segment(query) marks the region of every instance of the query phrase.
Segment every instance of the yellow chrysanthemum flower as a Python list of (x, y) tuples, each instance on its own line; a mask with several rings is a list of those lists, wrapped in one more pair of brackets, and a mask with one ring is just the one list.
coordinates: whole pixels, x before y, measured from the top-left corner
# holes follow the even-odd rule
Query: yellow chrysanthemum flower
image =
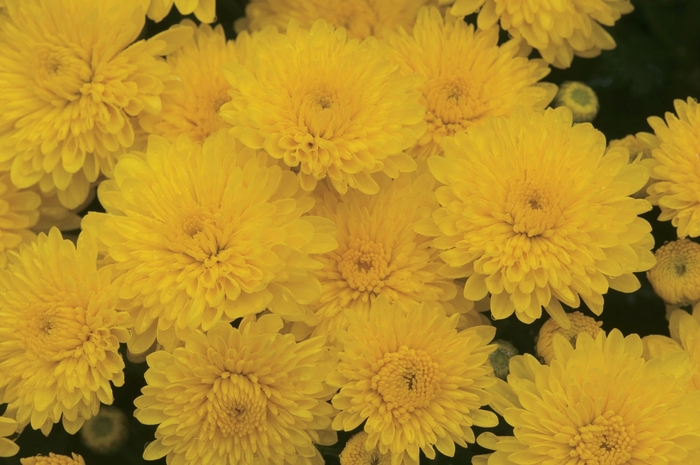
[(40, 214), (41, 197), (35, 192), (28, 190), (19, 190), (12, 184), (9, 173), (0, 174), (0, 217), (0, 269), (4, 269), (7, 264), (7, 252), (35, 239), (36, 235), (31, 230), (38, 222)]
[(228, 92), (231, 88), (224, 75), (222, 69), (223, 64), (241, 62), (244, 56), (247, 40), (242, 36), (236, 41), (227, 41), (221, 24), (213, 28), (205, 23), (198, 26), (187, 20), (181, 23), (194, 31), (192, 40), (166, 58), (181, 85), (169, 87), (162, 95), (162, 110), (159, 114), (150, 116), (141, 120), (142, 125), (148, 132), (162, 136), (172, 143), (182, 134), (186, 134), (193, 140), (200, 143), (216, 131), (229, 125), (224, 122), (219, 115), (220, 106), (230, 99)]
[[(630, 163), (639, 163), (647, 167), (651, 173), (657, 162), (652, 156), (653, 149), (658, 147), (658, 139), (652, 134), (644, 132), (640, 132), (635, 135), (628, 135), (621, 139), (610, 140), (608, 143), (608, 148), (619, 147), (624, 147), (629, 151), (630, 157)], [(647, 189), (654, 180), (650, 178), (646, 184), (637, 192), (631, 195), (635, 198), (647, 198)]]
[(500, 27), (515, 37), (523, 37), (529, 45), (537, 49), (546, 61), (559, 68), (569, 68), (574, 55), (586, 58), (598, 56), (602, 50), (610, 50), (616, 47), (615, 41), (601, 25), (612, 26), (624, 14), (630, 13), (634, 8), (629, 0), (543, 0), (539, 1), (505, 0), (439, 0), (439, 4), (454, 4), (449, 11), (456, 16), (464, 16), (475, 12), (480, 9), (477, 22), (480, 29), (488, 29), (500, 22)]
[(108, 407), (102, 407), (96, 416), (87, 421), (80, 430), (80, 435), (83, 442), (87, 447), (93, 451), (101, 454), (105, 454), (113, 452), (119, 449), (127, 440), (129, 432), (128, 418), (122, 411), (116, 408)]
[(365, 445), (368, 435), (365, 431), (361, 431), (348, 440), (339, 456), (340, 465), (391, 465), (391, 454), (380, 454), (376, 447), (370, 450), (366, 449)]
[(651, 117), (647, 120), (658, 138), (660, 146), (651, 153), (657, 163), (651, 173), (652, 183), (648, 190), (650, 202), (661, 208), (660, 221), (670, 221), (677, 229), (679, 238), (700, 236), (700, 199), (697, 194), (700, 190), (700, 173), (696, 168), (700, 151), (700, 106), (693, 98), (688, 98), (687, 102), (675, 99), (674, 104), (677, 116), (667, 111), (666, 122), (658, 117)]
[(0, 457), (10, 457), (18, 454), (19, 448), (16, 443), (6, 437), (13, 435), (17, 430), (19, 426), (18, 422), (11, 418), (0, 416)]
[(300, 191), (294, 172), (281, 169), (265, 152), (234, 148), (234, 142), (228, 134), (220, 131), (200, 145), (183, 136), (174, 145), (157, 136), (150, 136), (147, 155), (125, 156), (115, 169), (115, 178), (100, 185), (98, 196), (107, 213), (90, 213), (83, 219), (83, 229), (95, 232), (112, 264), (108, 265), (120, 286), (119, 297), (131, 311), (133, 328), (128, 349), (137, 354), (148, 350), (156, 340), (170, 351), (194, 329), (207, 330), (220, 320), (229, 321), (268, 309), (290, 320), (304, 320), (312, 315), (304, 306), (318, 299), (322, 285), (310, 273), (322, 265), (309, 254), (326, 253), (335, 248), (334, 227), (328, 220), (301, 216), (313, 207), (314, 199)]
[(310, 29), (316, 20), (323, 19), (336, 27), (344, 27), (351, 38), (364, 39), (371, 36), (382, 37), (384, 30), (396, 30), (400, 28), (410, 31), (414, 26), (418, 12), (422, 6), (432, 3), (434, 0), (251, 0), (246, 7), (246, 16), (235, 22), (235, 31), (240, 32), (244, 30), (255, 31), (261, 30), (268, 26), (275, 26), (281, 31), (285, 31), (290, 21), (295, 20), (303, 29)]
[(147, 16), (154, 21), (159, 22), (165, 18), (171, 10), (174, 3), (180, 14), (185, 15), (194, 14), (199, 21), (205, 23), (213, 23), (216, 19), (216, 0), (146, 0), (146, 5), (148, 5)]
[[(369, 195), (354, 191), (342, 196), (321, 186), (317, 190), (317, 206), (313, 213), (330, 220), (338, 226), (338, 248), (319, 257), (323, 266), (314, 273), (322, 285), (321, 299), (310, 307), (320, 320), (313, 333), (326, 335), (331, 341), (335, 341), (335, 333), (347, 326), (350, 312), (366, 317), (374, 300), (381, 295), (406, 304), (426, 303), (430, 306), (442, 309), (442, 305), (456, 297), (457, 288), (452, 279), (440, 275), (439, 271), (443, 264), (436, 250), (431, 245), (432, 238), (415, 233), (413, 229), (416, 223), (427, 217), (438, 206), (433, 194), (435, 181), (429, 172), (415, 178), (410, 175), (399, 177), (395, 182), (387, 178), (379, 181), (379, 194)], [(466, 313), (471, 308), (463, 308), (459, 311)]]
[(604, 135), (587, 123), (572, 125), (571, 112), (564, 107), (540, 113), (530, 110), (516, 110), (510, 118), (492, 118), (483, 126), (469, 128), (444, 142), (445, 157), (432, 157), (428, 160), (431, 171), (444, 186), (435, 191), (442, 207), (433, 214), (434, 225), (426, 223), (418, 230), (439, 236), (433, 244), (444, 252), (440, 255), (449, 266), (462, 268), (466, 281), (463, 296), (476, 302), (490, 294), (490, 305), (493, 318), (502, 319), (514, 313), (523, 322), (530, 323), (540, 317), (543, 307), (562, 327), (569, 328), (569, 323), (561, 303), (578, 308), (581, 298), (597, 316), (603, 311), (603, 295), (611, 288), (624, 292), (635, 292), (641, 285), (632, 272), (649, 270), (653, 264), (651, 226), (638, 215), (652, 208), (645, 200), (629, 198), (648, 180), (648, 169), (638, 164), (628, 164), (628, 152), (621, 148), (606, 150)]
[(123, 151), (135, 144), (133, 117), (160, 112), (160, 95), (171, 76), (169, 66), (158, 57), (173, 50), (192, 33), (189, 28), (174, 28), (145, 41), (132, 42), (139, 36), (145, 20), (143, 9), (136, 2), (116, 0), (43, 0), (35, 1), (11, 0), (7, 2), (9, 19), (0, 26), (0, 109), (0, 170), (10, 171), (13, 184), (21, 188), (38, 184), (43, 192), (57, 191), (61, 203), (70, 208), (77, 207), (87, 198), (90, 184), (96, 181), (101, 172), (109, 176), (116, 160)]
[(120, 343), (126, 342), (128, 333), (124, 326), (129, 314), (115, 310), (117, 289), (108, 270), (96, 268), (97, 248), (95, 241), (86, 234), (81, 234), (76, 247), (71, 241), (62, 239), (60, 232), (54, 228), (46, 235), (41, 233), (35, 242), (20, 247), (19, 251), (11, 254), (7, 269), (0, 271), (0, 319), (3, 323), (0, 329), (0, 403), (9, 403), (5, 415), (16, 419), (22, 428), (28, 424), (48, 435), (54, 424), (62, 420), (65, 430), (72, 434), (78, 431), (86, 420), (97, 414), (101, 403), (112, 404), (113, 398), (111, 383), (120, 387), (124, 382), (124, 363), (118, 351)]
[(509, 341), (499, 339), (492, 342), (496, 347), (495, 351), (489, 355), (489, 363), (493, 370), (495, 376), (502, 379), (505, 379), (509, 373), (509, 363), (511, 358), (520, 353), (516, 347)]
[(398, 302), (391, 304), (386, 296), (381, 296), (375, 300), (368, 316), (349, 315), (350, 325), (338, 335), (343, 347), (337, 371), (329, 375), (328, 383), (341, 389), (332, 400), (333, 404), (340, 412), (333, 421), (333, 429), (351, 431), (364, 422), (364, 430), (368, 435), (364, 445), (366, 449), (378, 448), (380, 454), (391, 454), (391, 465), (418, 464), (420, 450), (431, 460), (436, 457), (435, 446), (443, 455), (454, 456), (455, 443), (463, 447), (475, 440), (471, 426), (494, 427), (498, 422), (494, 413), (479, 409), (491, 400), (487, 390), (495, 382), (487, 357), (496, 347), (488, 344), (493, 338), (496, 329), (490, 326), (477, 326), (458, 332), (455, 328), (459, 316), (447, 317), (424, 305), (403, 305)]
[(480, 435), (477, 443), (496, 452), (488, 456), (473, 458), (473, 465), (494, 465), (651, 464), (686, 465), (695, 462), (700, 445), (700, 397), (687, 391), (694, 365), (685, 353), (678, 351), (664, 358), (645, 361), (642, 357), (642, 343), (637, 334), (625, 337), (616, 329), (608, 335), (601, 331), (595, 339), (586, 333), (581, 333), (574, 349), (564, 336), (556, 336), (554, 343), (555, 358), (550, 366), (542, 365), (531, 355), (516, 356), (511, 361), (511, 373), (507, 383), (501, 380), (491, 391), (494, 396), (492, 407), (514, 427), (514, 436), (498, 437), (489, 432)]
[(80, 455), (73, 453), (69, 456), (55, 454), (50, 452), (48, 456), (39, 455), (32, 457), (20, 459), (21, 465), (85, 465), (84, 459)]
[(265, 315), (258, 319), (244, 318), (237, 330), (224, 322), (217, 323), (205, 334), (198, 331), (188, 336), (184, 346), (171, 353), (159, 351), (148, 356), (149, 369), (145, 375), (148, 384), (142, 390), (143, 395), (135, 400), (137, 419), (144, 424), (157, 425), (156, 440), (146, 447), (143, 456), (146, 460), (155, 460), (165, 456), (167, 463), (195, 463), (199, 465), (238, 464), (322, 464), (323, 460), (313, 443), (328, 445), (336, 442), (336, 434), (329, 429), (334, 409), (327, 401), (334, 391), (323, 382), (326, 375), (336, 364), (320, 337), (297, 343), (291, 334), (279, 334), (284, 322), (275, 315)]
[(550, 364), (554, 356), (554, 348), (553, 343), (555, 334), (560, 334), (566, 338), (571, 344), (575, 344), (577, 338), (579, 334), (584, 332), (595, 338), (601, 330), (602, 323), (577, 311), (566, 314), (571, 324), (568, 328), (562, 328), (555, 319), (550, 319), (543, 324), (539, 331), (536, 345), (537, 354), (543, 359), (545, 364)]
[(383, 49), (373, 37), (360, 42), (347, 39), (345, 28), (336, 29), (323, 20), (317, 20), (309, 31), (291, 23), (285, 36), (269, 29), (252, 36), (249, 52), (254, 57), (249, 69), (241, 65), (228, 65), (228, 80), (240, 95), (221, 108), (221, 116), (233, 126), (232, 133), (251, 149), (264, 149), (273, 157), (292, 167), (297, 167), (302, 188), (310, 192), (321, 179), (328, 177), (338, 192), (345, 193), (349, 187), (373, 195), (380, 189), (371, 174), (382, 172), (395, 179), (401, 173), (415, 170), (415, 162), (403, 152), (413, 146), (425, 130), (424, 109), (418, 102), (418, 77), (401, 77), (398, 70), (388, 60)]
[(566, 81), (561, 84), (552, 104), (553, 107), (567, 106), (572, 113), (574, 123), (587, 122), (593, 121), (597, 115), (599, 110), (599, 102), (595, 91), (590, 87), (582, 82), (574, 81)]
[(410, 153), (416, 158), (423, 159), (441, 152), (440, 143), (443, 137), (451, 136), (469, 126), (482, 124), (489, 115), (506, 116), (519, 104), (541, 110), (548, 105), (556, 92), (556, 84), (537, 82), (549, 73), (549, 68), (543, 60), (529, 60), (521, 52), (521, 40), (511, 40), (498, 47), (498, 28), (475, 32), (473, 26), (449, 17), (445, 21), (437, 8), (424, 8), (420, 13), (412, 36), (403, 31), (387, 36), (386, 40), (390, 47), (390, 59), (401, 66), (403, 73), (408, 75), (416, 73), (426, 78), (420, 89), (422, 93), (421, 102), (426, 108), (425, 119), (429, 128)]
[(680, 239), (668, 243), (659, 248), (655, 253), (656, 259), (656, 265), (647, 272), (647, 277), (655, 291), (667, 304), (676, 305), (686, 305), (693, 304), (700, 299), (700, 245), (687, 239)]
[[(671, 338), (677, 345), (680, 348), (687, 352), (692, 359), (696, 362), (696, 368), (693, 375), (691, 383), (691, 390), (700, 390), (700, 311), (694, 310), (692, 315), (684, 310), (676, 310), (670, 315), (669, 327)], [(670, 347), (667, 351), (671, 351)]]

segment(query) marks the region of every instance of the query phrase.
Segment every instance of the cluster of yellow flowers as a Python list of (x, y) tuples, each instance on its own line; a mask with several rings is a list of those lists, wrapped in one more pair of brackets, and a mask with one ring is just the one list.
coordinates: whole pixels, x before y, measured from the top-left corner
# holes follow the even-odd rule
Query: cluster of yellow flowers
[[(694, 99), (676, 102), (676, 113), (648, 119), (653, 131), (611, 143), (589, 122), (598, 110), (595, 94), (580, 86), (558, 86), (542, 81), (553, 67), (568, 68), (574, 56), (593, 57), (616, 46), (605, 28), (633, 9), (629, 0), (251, 0), (232, 40), (215, 21), (215, 0), (1, 0), (0, 21), (0, 404), (8, 405), (0, 419), (0, 457), (19, 453), (13, 436), (28, 427), (48, 434), (57, 422), (71, 435), (81, 430), (86, 443), (98, 451), (114, 450), (125, 437), (124, 417), (104, 409), (125, 381), (122, 348), (149, 365), (134, 414), (142, 424), (158, 426), (142, 457), (174, 465), (267, 464), (322, 464), (319, 446), (336, 445), (339, 431), (355, 432), (340, 455), (341, 465), (411, 464), (476, 443), (493, 452), (473, 458), (474, 465), (700, 464), (700, 246), (685, 237), (700, 237), (700, 107)], [(671, 338), (626, 336), (572, 310), (584, 305), (600, 316), (609, 288), (630, 294), (641, 287), (635, 273), (644, 271), (669, 308)], [(504, 373), (492, 366), (495, 330), (483, 313), (528, 324), (542, 318), (543, 310), (551, 316), (539, 336), (538, 355), (514, 355)], [(653, 252), (651, 225), (640, 216), (654, 206), (677, 228), (680, 239)], [(196, 16), (151, 37), (140, 35), (148, 18), (160, 22), (174, 5), (181, 14)], [(49, 455), (21, 459), (24, 465), (85, 465), (82, 456)], [(500, 421), (513, 426), (513, 435), (475, 434), (473, 427), (492, 428)], [(98, 420), (110, 423), (109, 441), (87, 431)], [(81, 213), (96, 195), (102, 210)], [(73, 242), (60, 232), (81, 229)], [(479, 11), (474, 26), (463, 16)], [(692, 315), (679, 307), (698, 304)], [(499, 43), (501, 28), (512, 37)]]

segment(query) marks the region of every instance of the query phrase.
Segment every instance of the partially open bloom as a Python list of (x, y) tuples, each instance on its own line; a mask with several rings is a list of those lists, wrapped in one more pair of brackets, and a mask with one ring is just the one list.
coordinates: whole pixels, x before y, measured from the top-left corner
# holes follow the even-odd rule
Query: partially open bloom
[(69, 456), (51, 453), (47, 456), (39, 455), (32, 457), (20, 459), (21, 465), (85, 465), (84, 459), (80, 455), (73, 453)]
[(310, 30), (303, 30), (292, 21), (285, 36), (268, 29), (252, 37), (249, 53), (257, 58), (251, 61), (250, 68), (240, 65), (230, 65), (226, 68), (229, 81), (237, 92), (230, 103), (223, 105), (221, 116), (234, 127), (231, 132), (247, 146), (254, 149), (264, 149), (273, 157), (292, 167), (297, 167), (301, 188), (312, 191), (318, 182), (327, 177), (338, 192), (344, 194), (350, 187), (373, 195), (380, 189), (371, 174), (381, 172), (395, 179), (400, 173), (416, 170), (415, 162), (403, 152), (412, 147), (425, 130), (424, 109), (418, 102), (418, 76), (402, 77), (396, 67), (389, 62), (383, 49), (373, 37), (362, 41), (348, 40), (345, 29), (335, 28), (323, 20), (317, 20)]
[(496, 348), (489, 356), (489, 363), (493, 370), (495, 376), (502, 379), (505, 379), (509, 373), (509, 363), (511, 358), (520, 353), (514, 345), (508, 341), (499, 339), (492, 341)]
[(194, 14), (199, 21), (205, 23), (213, 23), (216, 19), (216, 0), (147, 0), (148, 9), (147, 14), (148, 18), (158, 22), (165, 18), (172, 8), (173, 4), (175, 5), (180, 14), (185, 15)]
[(448, 317), (423, 305), (403, 305), (398, 302), (391, 304), (384, 295), (374, 301), (369, 317), (349, 316), (350, 326), (338, 335), (343, 345), (338, 369), (328, 377), (329, 383), (341, 389), (333, 399), (333, 405), (341, 411), (333, 421), (333, 429), (351, 431), (364, 422), (365, 448), (370, 450), (377, 447), (379, 454), (391, 454), (391, 465), (418, 464), (420, 450), (431, 460), (436, 457), (435, 446), (443, 455), (454, 456), (455, 444), (465, 447), (475, 441), (472, 425), (489, 427), (497, 425), (495, 414), (479, 409), (491, 400), (487, 390), (495, 383), (487, 357), (496, 347), (488, 345), (495, 333), (495, 327), (477, 326), (458, 332), (455, 328), (458, 316)]
[(571, 324), (568, 328), (563, 328), (553, 319), (548, 319), (539, 330), (536, 346), (537, 353), (544, 361), (548, 365), (554, 357), (554, 351), (553, 342), (556, 334), (560, 334), (566, 338), (573, 346), (579, 334), (584, 332), (594, 337), (601, 331), (602, 323), (577, 311), (576, 312), (568, 313), (567, 316)]
[(616, 42), (601, 25), (612, 26), (623, 15), (631, 12), (633, 8), (630, 0), (546, 0), (532, 1), (510, 0), (439, 0), (439, 4), (454, 4), (450, 10), (453, 15), (464, 16), (475, 12), (480, 9), (477, 21), (480, 29), (487, 29), (495, 25), (500, 21), (500, 27), (515, 37), (524, 37), (528, 44), (537, 49), (546, 61), (559, 68), (569, 68), (574, 55), (587, 58), (598, 56), (602, 50), (609, 50), (615, 48)]
[(96, 416), (87, 421), (80, 430), (80, 435), (83, 442), (88, 448), (95, 452), (105, 454), (118, 450), (126, 441), (128, 437), (129, 429), (128, 419), (124, 412), (116, 408), (110, 407), (102, 407)]
[(400, 27), (410, 31), (415, 23), (418, 12), (421, 7), (432, 2), (432, 0), (251, 0), (246, 6), (246, 16), (235, 23), (235, 28), (239, 32), (245, 29), (252, 31), (260, 30), (268, 26), (275, 26), (281, 31), (285, 31), (292, 18), (303, 28), (310, 29), (317, 19), (323, 19), (336, 27), (344, 27), (351, 38), (363, 39), (372, 36), (382, 37), (385, 29), (396, 30)]
[(700, 300), (700, 245), (687, 239), (680, 239), (668, 243), (659, 248), (655, 253), (656, 259), (656, 265), (647, 272), (647, 276), (655, 291), (667, 304), (678, 305), (687, 305), (692, 304)]
[(199, 465), (240, 464), (320, 465), (324, 462), (313, 443), (329, 445), (336, 441), (336, 434), (329, 430), (334, 409), (327, 401), (334, 391), (323, 382), (326, 374), (334, 368), (335, 360), (324, 346), (323, 337), (313, 338), (297, 343), (291, 334), (281, 335), (282, 321), (278, 316), (268, 314), (255, 321), (254, 317), (244, 318), (237, 329), (224, 322), (219, 322), (205, 334), (199, 331), (189, 335), (184, 345), (170, 353), (160, 350), (147, 357), (149, 368), (145, 375), (147, 385), (142, 390), (143, 395), (135, 399), (135, 417), (144, 424), (158, 425), (155, 435), (156, 439), (147, 446), (143, 455), (146, 460), (156, 460), (165, 456), (168, 463), (195, 463)]
[(125, 156), (115, 169), (114, 179), (101, 183), (98, 194), (107, 213), (90, 213), (83, 219), (83, 229), (92, 231), (99, 239), (118, 284), (121, 303), (131, 311), (133, 329), (128, 348), (135, 354), (147, 351), (156, 340), (169, 351), (196, 328), (207, 330), (222, 319), (227, 322), (268, 309), (290, 320), (303, 320), (312, 315), (303, 307), (318, 299), (322, 286), (311, 273), (322, 265), (310, 255), (331, 251), (338, 245), (332, 236), (334, 229), (329, 220), (302, 216), (314, 206), (314, 199), (300, 190), (295, 174), (278, 166), (267, 154), (236, 146), (227, 132), (220, 131), (200, 146), (184, 136), (172, 145), (158, 136), (150, 136), (147, 154)]
[[(653, 149), (659, 147), (658, 138), (650, 133), (640, 132), (634, 135), (628, 135), (621, 139), (608, 140), (608, 148), (619, 147), (623, 147), (627, 149), (630, 155), (630, 163), (639, 163), (647, 167), (651, 173), (657, 162), (652, 156)], [(632, 197), (639, 198), (647, 198), (647, 189), (654, 180), (650, 177), (646, 184), (637, 192), (631, 195)]]
[(653, 150), (652, 154), (657, 163), (651, 173), (651, 177), (654, 181), (648, 190), (650, 202), (661, 208), (660, 221), (670, 221), (677, 229), (679, 238), (700, 236), (700, 198), (697, 193), (700, 192), (700, 172), (697, 168), (698, 159), (700, 152), (700, 105), (690, 97), (687, 101), (675, 100), (674, 104), (677, 115), (667, 112), (665, 121), (658, 117), (651, 117), (647, 120), (658, 138), (660, 146)]
[(594, 120), (599, 110), (599, 102), (595, 91), (590, 87), (582, 82), (574, 81), (567, 81), (561, 84), (552, 104), (553, 107), (566, 106), (571, 110), (574, 123), (586, 122), (590, 122)]
[(616, 329), (608, 335), (602, 332), (595, 338), (586, 333), (579, 334), (575, 348), (562, 336), (556, 336), (554, 342), (554, 359), (550, 365), (542, 365), (530, 354), (512, 358), (508, 384), (500, 379), (492, 391), (495, 399), (490, 405), (514, 427), (513, 436), (498, 437), (490, 433), (480, 435), (477, 443), (496, 452), (473, 459), (473, 465), (493, 465), (652, 464), (685, 465), (697, 462), (700, 445), (700, 396), (687, 390), (695, 365), (684, 352), (678, 350), (665, 357), (645, 361), (642, 357), (642, 343), (637, 335), (624, 336)]
[(36, 241), (12, 253), (7, 269), (0, 271), (0, 341), (0, 403), (8, 403), (6, 415), (16, 419), (22, 428), (29, 424), (47, 435), (54, 424), (62, 420), (64, 428), (71, 434), (77, 432), (86, 420), (97, 414), (101, 403), (111, 404), (113, 400), (111, 384), (122, 386), (124, 363), (118, 351), (120, 343), (126, 342), (128, 334), (124, 324), (129, 314), (115, 310), (117, 290), (107, 269), (96, 269), (97, 245), (89, 235), (84, 233), (79, 237), (77, 247), (70, 241), (62, 239), (60, 232), (54, 228), (46, 235), (41, 233)]
[(16, 455), (19, 450), (19, 448), (15, 442), (6, 437), (9, 436), (16, 432), (19, 426), (16, 420), (2, 416), (0, 416), (0, 457), (10, 457)]
[(9, 173), (0, 174), (0, 203), (3, 207), (0, 211), (0, 270), (7, 266), (7, 252), (16, 248), (21, 244), (34, 240), (36, 236), (31, 230), (38, 222), (40, 215), (41, 196), (37, 193), (27, 190), (19, 190), (12, 184)]
[(24, 188), (37, 184), (43, 192), (57, 192), (61, 203), (70, 208), (77, 207), (86, 199), (91, 184), (103, 173), (109, 176), (118, 156), (135, 143), (135, 117), (160, 112), (160, 97), (170, 76), (170, 69), (159, 56), (171, 52), (192, 33), (188, 28), (175, 28), (148, 39), (136, 42), (145, 20), (144, 11), (138, 2), (115, 0), (41, 0), (37, 1), (9, 0), (7, 4), (8, 19), (0, 25), (0, 106), (0, 170), (10, 171), (12, 181), (17, 187)]
[[(323, 265), (314, 274), (322, 284), (322, 294), (318, 302), (309, 307), (320, 319), (314, 334), (323, 334), (334, 342), (336, 331), (346, 328), (350, 312), (366, 319), (373, 301), (383, 294), (390, 300), (410, 304), (425, 303), (429, 306), (442, 309), (442, 305), (456, 297), (457, 288), (452, 279), (439, 274), (442, 263), (437, 250), (431, 247), (431, 238), (412, 231), (416, 223), (430, 216), (437, 204), (433, 194), (435, 181), (429, 173), (413, 178), (410, 174), (393, 181), (387, 179), (379, 180), (380, 190), (375, 196), (352, 191), (342, 196), (322, 186), (317, 189), (317, 206), (312, 213), (330, 220), (338, 226), (338, 248), (317, 258)], [(472, 308), (461, 308), (461, 312), (467, 313)]]
[(628, 164), (628, 152), (622, 148), (606, 149), (605, 136), (587, 123), (573, 125), (569, 109), (559, 108), (540, 113), (518, 109), (508, 118), (493, 118), (480, 127), (471, 127), (444, 142), (445, 157), (431, 157), (428, 161), (431, 171), (444, 186), (435, 191), (442, 207), (433, 214), (434, 225), (425, 222), (418, 231), (436, 235), (435, 246), (445, 251), (440, 255), (449, 266), (462, 268), (463, 275), (468, 276), (464, 289), (464, 297), (477, 302), (490, 294), (490, 308), (494, 318), (503, 319), (514, 313), (521, 321), (529, 323), (540, 317), (543, 307), (562, 327), (569, 328), (569, 323), (561, 303), (578, 308), (582, 299), (596, 315), (603, 311), (603, 296), (610, 288), (631, 293), (641, 287), (633, 272), (648, 270), (655, 263), (651, 251), (653, 240), (649, 223), (638, 216), (652, 207), (645, 200), (629, 198), (648, 180), (648, 170), (640, 164)]
[(381, 454), (376, 447), (370, 450), (366, 448), (365, 444), (368, 436), (366, 432), (360, 431), (348, 440), (339, 456), (340, 465), (391, 465), (391, 454)]
[(220, 106), (229, 100), (228, 92), (231, 88), (223, 73), (222, 66), (227, 63), (236, 63), (242, 61), (245, 51), (247, 41), (241, 36), (237, 41), (227, 41), (222, 26), (218, 25), (214, 28), (204, 23), (198, 27), (190, 21), (183, 21), (183, 25), (195, 31), (192, 40), (166, 58), (173, 69), (173, 73), (179, 80), (179, 85), (168, 88), (162, 95), (162, 111), (158, 114), (142, 118), (142, 125), (151, 133), (161, 135), (172, 143), (182, 134), (186, 134), (194, 141), (201, 143), (216, 130), (230, 126), (219, 117)]
[(550, 103), (557, 89), (555, 84), (538, 82), (549, 73), (549, 67), (542, 59), (528, 60), (520, 40), (514, 39), (498, 46), (498, 27), (485, 31), (475, 31), (473, 26), (448, 16), (445, 20), (436, 8), (424, 8), (420, 13), (412, 35), (404, 31), (387, 35), (386, 41), (390, 47), (389, 56), (407, 76), (416, 73), (426, 78), (421, 86), (421, 102), (426, 109), (427, 130), (410, 153), (416, 158), (423, 159), (441, 152), (440, 143), (443, 137), (451, 136), (469, 126), (482, 124), (489, 115), (507, 116), (518, 104), (542, 110)]

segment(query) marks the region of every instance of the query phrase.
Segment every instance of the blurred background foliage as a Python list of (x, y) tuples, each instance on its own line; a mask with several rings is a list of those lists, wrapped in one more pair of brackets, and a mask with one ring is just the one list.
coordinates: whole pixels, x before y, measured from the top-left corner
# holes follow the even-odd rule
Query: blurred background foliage
[[(622, 17), (610, 31), (617, 43), (617, 48), (593, 59), (575, 58), (571, 68), (564, 70), (553, 69), (546, 80), (559, 84), (564, 81), (582, 81), (597, 91), (601, 109), (593, 124), (611, 140), (642, 131), (652, 132), (645, 119), (650, 115), (663, 116), (666, 111), (673, 111), (673, 99), (700, 98), (700, 0), (632, 0), (636, 11)], [(115, 389), (115, 407), (122, 409), (129, 418), (129, 438), (124, 447), (108, 455), (94, 454), (82, 442), (79, 434), (71, 437), (57, 424), (48, 438), (28, 427), (17, 440), (21, 449), (17, 456), (0, 460), (0, 465), (19, 465), (19, 458), (51, 452), (70, 455), (71, 451), (83, 455), (87, 465), (165, 464), (165, 459), (148, 463), (140, 457), (147, 442), (152, 441), (155, 427), (141, 425), (133, 416), (133, 399), (140, 395), (146, 364), (134, 364), (127, 361), (125, 386)], [(663, 302), (654, 293), (644, 275), (640, 274), (642, 289), (632, 295), (612, 291), (605, 297), (605, 309), (601, 317), (604, 329), (620, 328), (625, 334), (669, 334)], [(535, 339), (543, 320), (527, 326), (514, 318), (493, 322), (497, 329), (497, 338), (511, 341), (520, 352), (534, 353)], [(217, 0), (217, 15), (229, 38), (234, 38), (233, 21), (244, 15), (246, 0)], [(675, 229), (669, 224), (656, 222), (659, 212), (656, 208), (643, 216), (652, 224), (657, 248), (665, 242), (675, 239)], [(445, 465), (456, 464), (469, 464), (471, 456), (487, 452), (475, 445), (465, 449), (458, 448), (455, 458), (440, 457), (432, 461), (423, 459), (420, 463)], [(150, 36), (182, 20), (175, 8), (162, 23), (148, 22), (144, 35)], [(339, 464), (337, 456), (350, 433), (340, 433), (338, 446), (320, 448), (329, 465)], [(510, 434), (510, 428), (502, 422), (495, 434)], [(580, 309), (590, 316), (594, 316), (586, 309)], [(93, 204), (90, 209), (99, 208), (99, 204)]]

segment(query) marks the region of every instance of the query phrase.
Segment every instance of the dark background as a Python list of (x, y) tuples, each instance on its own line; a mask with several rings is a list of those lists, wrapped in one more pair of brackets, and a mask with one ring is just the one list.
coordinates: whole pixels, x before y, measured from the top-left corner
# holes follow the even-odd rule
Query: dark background
[[(700, 0), (633, 0), (635, 11), (623, 17), (610, 31), (617, 43), (617, 48), (593, 59), (575, 58), (571, 68), (564, 70), (553, 69), (545, 80), (559, 84), (566, 80), (584, 81), (597, 92), (600, 102), (600, 112), (593, 124), (611, 140), (642, 131), (652, 132), (645, 119), (650, 115), (663, 116), (666, 111), (673, 111), (673, 99), (700, 98)], [(99, 455), (90, 452), (82, 443), (79, 435), (71, 436), (58, 424), (48, 438), (28, 427), (17, 440), (21, 449), (17, 456), (0, 460), (0, 465), (19, 465), (19, 458), (51, 452), (70, 455), (71, 451), (83, 455), (87, 465), (165, 464), (165, 459), (149, 463), (141, 458), (146, 443), (152, 439), (155, 428), (142, 425), (132, 417), (133, 399), (139, 395), (146, 366), (127, 363), (125, 386), (115, 389), (115, 406), (123, 410), (130, 419), (130, 439), (123, 448), (113, 454)], [(642, 289), (632, 295), (611, 291), (605, 298), (605, 309), (601, 317), (604, 330), (618, 328), (625, 334), (668, 334), (663, 302), (655, 295), (644, 275), (640, 274)], [(493, 323), (498, 329), (497, 338), (509, 340), (522, 352), (534, 353), (534, 341), (542, 321), (526, 326), (514, 318)], [(234, 38), (232, 22), (244, 14), (246, 0), (217, 0), (217, 15), (229, 38)], [(670, 224), (654, 221), (659, 212), (657, 208), (643, 216), (652, 224), (657, 247), (675, 238), (675, 230)], [(465, 449), (458, 448), (455, 458), (441, 457), (433, 461), (423, 459), (420, 463), (468, 464), (473, 455), (486, 452), (476, 445)], [(183, 19), (174, 7), (172, 13), (160, 24), (149, 22), (145, 34), (149, 36)], [(350, 434), (341, 432), (338, 446), (321, 449), (328, 464), (338, 464), (337, 455)], [(495, 434), (509, 434), (509, 427), (502, 422)], [(99, 204), (93, 204), (90, 209), (99, 209)], [(593, 316), (586, 308), (581, 310)]]

